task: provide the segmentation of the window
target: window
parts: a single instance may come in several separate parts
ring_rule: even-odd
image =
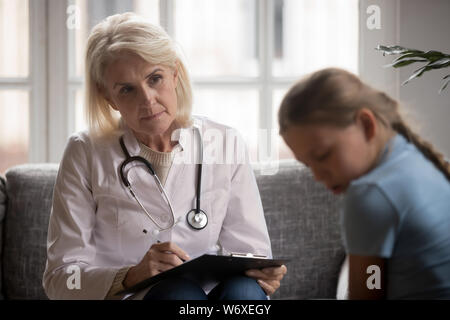
[[[208,116],[237,128],[247,140],[252,160],[260,162],[268,158],[291,158],[292,154],[278,136],[277,113],[282,97],[292,83],[302,75],[327,66],[339,66],[357,72],[358,58],[358,1],[339,2],[331,0],[244,0],[220,1],[196,0],[177,0],[175,4],[175,37],[181,44],[186,53],[196,89],[194,93],[194,111]],[[278,150],[271,149],[271,137],[275,139]]]
[[[28,78],[29,72],[28,49],[29,42],[28,17],[28,5],[27,1],[12,1],[0,0],[0,75],[1,79],[0,86],[0,155],[0,172],[4,172],[11,164],[27,162],[28,158],[28,147],[29,141],[28,133],[29,127],[28,123],[29,117],[29,83]],[[9,31],[14,29],[14,33]]]
[[[29,160],[59,162],[69,134],[85,128],[83,109],[83,58],[86,40],[91,28],[102,19],[112,14],[133,11],[162,26],[181,46],[190,72],[194,90],[193,113],[204,115],[238,129],[247,141],[253,162],[293,157],[278,135],[277,109],[285,92],[299,77],[314,70],[328,66],[337,66],[358,73],[358,0],[339,1],[331,0],[133,0],[18,0],[12,1],[0,0],[0,116],[7,112],[8,124],[1,123],[0,149],[7,150],[9,163],[4,166]],[[47,40],[46,50],[37,45],[41,33]],[[18,146],[17,156],[13,155],[12,143]],[[26,45],[31,47],[32,56],[27,55]],[[31,59],[41,59],[39,64],[30,63]],[[6,42],[14,46],[1,47]],[[10,28],[15,22],[18,27]]]
[[[45,113],[42,113],[42,108],[45,104],[45,93],[42,93],[42,84],[46,73],[39,71],[45,64],[42,60],[44,50],[37,45],[39,40],[37,33],[42,31],[42,10],[36,8],[41,1],[15,0],[16,1],[0,0],[0,174],[2,174],[12,165],[21,164],[40,157],[44,158],[46,140],[45,133],[41,128],[45,128]],[[31,144],[35,146],[34,150],[30,149]],[[34,55],[29,54],[33,51]]]
[[[75,4],[80,8],[81,28],[74,31],[71,44],[75,41],[76,57],[71,58],[70,65],[77,68],[76,77],[81,77],[81,56],[89,29],[102,18],[117,12],[134,11],[141,15],[145,13],[149,20],[155,23],[161,23],[180,45],[184,53],[193,83],[194,91],[193,114],[202,114],[238,129],[248,144],[252,161],[260,161],[271,157],[280,158],[291,158],[292,154],[278,136],[277,111],[282,98],[290,85],[302,75],[327,66],[338,66],[356,73],[358,64],[358,0],[339,2],[332,0],[234,0],[221,1],[201,0],[181,0],[163,1],[164,8],[160,6],[158,1],[120,1],[121,7],[117,6],[117,1],[102,7],[100,0],[75,0]],[[74,89],[71,100],[76,102],[76,129],[83,128],[81,78],[72,78],[71,85]],[[271,134],[278,147],[278,152],[270,154],[258,154],[258,151],[270,151]],[[265,143],[269,148],[257,148]]]

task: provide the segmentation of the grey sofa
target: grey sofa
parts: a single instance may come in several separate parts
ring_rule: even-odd
[[[309,170],[294,161],[281,161],[276,175],[263,175],[257,168],[255,171],[271,240],[274,257],[290,258],[288,273],[283,280],[280,288],[271,299],[335,299],[339,273],[345,254],[341,241],[339,222],[339,209],[340,199],[335,197],[313,179]],[[0,226],[1,244],[0,248],[1,260],[0,269],[1,277],[0,286],[2,299],[48,299],[42,287],[42,275],[45,268],[47,227],[52,200],[52,193],[58,168],[55,164],[19,165],[8,170],[5,177],[0,179]]]

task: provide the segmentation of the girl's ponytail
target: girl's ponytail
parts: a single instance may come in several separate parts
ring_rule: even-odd
[[[399,116],[397,120],[391,123],[391,127],[397,132],[405,137],[409,141],[415,145],[422,153],[425,157],[429,160],[442,172],[450,182],[450,163],[446,161],[443,155],[434,148],[432,144],[422,139],[418,134],[414,133],[408,125]]]
[[[450,182],[450,165],[441,153],[435,149],[433,145],[423,139],[416,133],[412,129],[404,120],[401,115],[400,110],[399,103],[390,97],[385,92],[378,91],[374,94],[379,96],[379,103],[373,104],[372,109],[379,117],[385,125],[388,124],[392,129],[406,138],[410,142],[416,146],[418,150],[442,172]],[[373,101],[377,99],[369,99]]]

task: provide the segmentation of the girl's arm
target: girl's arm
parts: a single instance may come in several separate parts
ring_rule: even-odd
[[[386,259],[374,256],[362,256],[349,254],[349,299],[354,300],[372,300],[385,299],[386,288],[385,287],[386,282],[385,279],[386,274],[385,270],[386,266]]]
[[[344,210],[342,220],[343,233],[346,250],[349,256],[349,299],[385,299],[387,295],[386,285],[391,279],[387,279],[387,260],[393,256],[394,248],[400,222],[400,218],[396,208],[384,190],[374,183],[361,183],[353,185],[348,189],[344,203]]]

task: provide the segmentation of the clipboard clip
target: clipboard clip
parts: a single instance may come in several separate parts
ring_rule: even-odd
[[[261,255],[249,253],[244,253],[232,252],[231,251],[230,256],[235,257],[241,257],[258,258],[265,259],[268,257],[265,255]]]

